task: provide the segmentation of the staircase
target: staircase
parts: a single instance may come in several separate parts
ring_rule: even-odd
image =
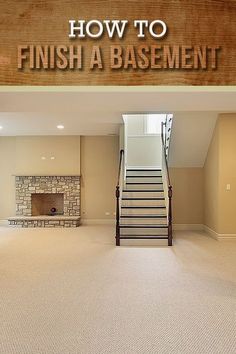
[[[116,189],[117,210],[116,215],[116,245],[120,247],[120,240],[167,240],[169,246],[172,246],[172,210],[171,206],[172,192],[172,188],[170,182],[167,160],[170,140],[171,122],[166,121],[162,127],[162,150],[163,154],[162,159],[162,168],[125,168],[122,163],[123,159],[124,151],[120,150],[120,159],[118,181]]]
[[[168,239],[168,231],[167,218],[164,194],[161,170],[159,169],[127,169],[126,174],[126,179],[123,191],[122,192],[120,221],[120,239]]]

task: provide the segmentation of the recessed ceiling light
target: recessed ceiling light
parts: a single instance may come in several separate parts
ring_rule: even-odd
[[[4,129],[2,128],[4,127],[0,126],[0,130]]]
[[[57,125],[57,129],[61,129],[60,130],[64,129],[64,125]]]

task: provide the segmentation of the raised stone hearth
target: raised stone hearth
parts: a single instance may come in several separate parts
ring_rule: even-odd
[[[75,227],[79,226],[79,224],[80,218],[75,216],[28,216],[30,217],[24,216],[16,216],[8,219],[9,221],[10,226],[21,227]]]
[[[12,217],[8,219],[11,226],[30,227],[76,227],[79,225],[80,215],[80,176],[16,176],[15,180],[16,186],[16,216]]]

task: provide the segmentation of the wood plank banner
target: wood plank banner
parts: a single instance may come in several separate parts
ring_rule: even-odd
[[[236,85],[236,0],[138,0],[59,0],[1,0],[0,8],[0,85],[7,85]]]

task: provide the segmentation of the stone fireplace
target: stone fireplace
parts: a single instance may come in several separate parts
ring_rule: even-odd
[[[9,225],[27,227],[75,227],[79,225],[80,215],[80,176],[15,176],[16,194],[16,216],[9,218]]]

